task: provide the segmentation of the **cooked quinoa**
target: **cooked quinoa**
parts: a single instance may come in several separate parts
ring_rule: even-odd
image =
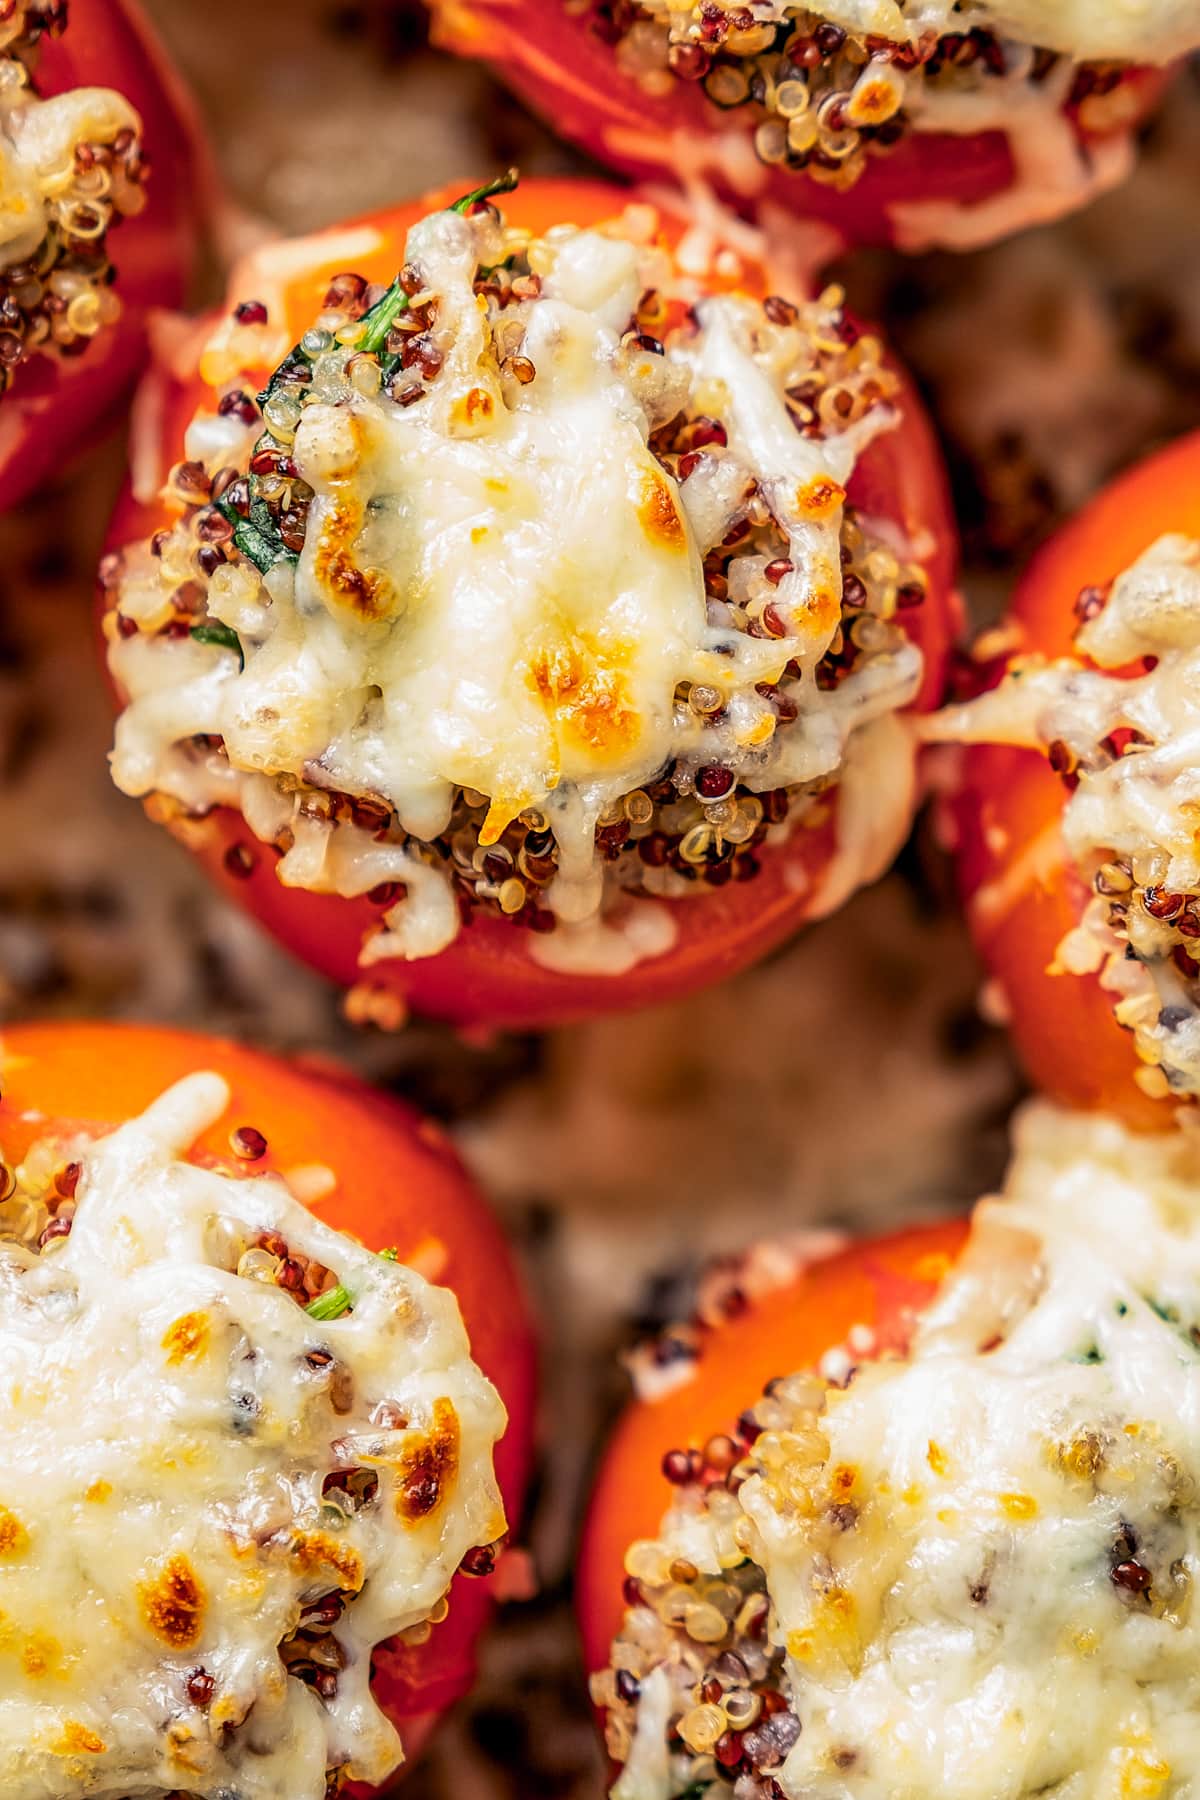
[[[974,701],[942,711],[925,729],[932,740],[1017,744],[1041,750],[1065,785],[1062,832],[1068,859],[1091,894],[1077,927],[1058,948],[1056,964],[1066,984],[1072,975],[1095,974],[1111,994],[1116,1021],[1131,1032],[1141,1065],[1134,1074],[1139,1086],[1152,1096],[1200,1096],[1200,867],[1193,819],[1200,794],[1196,741],[1200,662],[1200,544],[1181,535],[1161,538],[1111,584],[1084,588],[1076,602],[1078,659],[1048,663],[1032,657],[1015,657],[998,687]]]
[[[120,94],[105,88],[76,88],[43,99],[37,88],[38,48],[44,38],[60,36],[68,27],[67,0],[0,0],[0,170],[6,195],[0,213],[0,395],[8,387],[20,365],[32,356],[77,357],[121,312],[109,242],[111,229],[144,208],[146,169],[139,115]]]

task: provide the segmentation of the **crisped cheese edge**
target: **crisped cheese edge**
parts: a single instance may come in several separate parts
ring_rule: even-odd
[[[400,1763],[401,1743],[368,1690],[372,1647],[429,1619],[466,1551],[504,1532],[491,1452],[506,1422],[499,1396],[474,1364],[455,1297],[320,1222],[273,1175],[242,1180],[180,1160],[196,1137],[229,1109],[229,1087],[217,1074],[196,1073],[175,1084],[142,1114],[101,1139],[69,1146],[81,1169],[71,1236],[42,1257],[0,1240],[0,1427],[7,1451],[0,1479],[0,1788],[8,1800],[122,1800],[182,1789],[205,1800],[323,1800],[327,1768],[379,1783]],[[229,1230],[279,1232],[293,1249],[330,1267],[355,1298],[352,1312],[320,1324],[279,1287],[233,1273],[212,1255]],[[286,1673],[278,1652],[305,1603],[341,1589],[346,1607],[332,1629],[345,1663],[329,1701]],[[343,1466],[373,1470],[380,1484],[374,1502],[349,1516],[322,1501],[323,1477]],[[192,1703],[186,1679],[199,1666],[215,1680],[210,1705]],[[371,1424],[372,1409],[388,1400],[409,1423],[390,1430]],[[336,1405],[329,1372],[305,1360],[313,1353],[340,1373]]]
[[[1048,1791],[1072,1800],[1191,1795],[1200,1781],[1200,1643],[1192,1588],[1200,1558],[1200,1356],[1192,1328],[1200,1322],[1200,1137],[1188,1130],[1148,1138],[1107,1119],[1032,1102],[1017,1118],[1014,1155],[1002,1196],[978,1204],[967,1249],[920,1320],[906,1359],[861,1365],[848,1388],[831,1390],[815,1423],[826,1452],[814,1466],[810,1430],[768,1475],[754,1474],[738,1492],[772,1604],[771,1640],[787,1649],[787,1682],[801,1732],[784,1766],[771,1772],[791,1800],[882,1800],[898,1794],[937,1794],[947,1800],[1026,1800]],[[671,1707],[659,1681],[640,1720],[616,1800],[669,1800],[678,1782],[658,1746]],[[665,1519],[660,1542],[702,1569],[719,1567],[693,1500],[685,1497]],[[1113,1566],[1133,1554],[1151,1577],[1148,1600],[1113,1582]],[[856,1523],[825,1523],[829,1491],[853,1502]]]
[[[621,897],[594,848],[595,825],[604,808],[676,761],[726,760],[757,790],[836,775],[852,735],[909,703],[920,687],[921,653],[905,641],[826,694],[814,679],[839,620],[841,498],[861,452],[897,415],[882,403],[840,433],[810,442],[790,424],[779,369],[753,345],[762,309],[736,294],[697,301],[700,334],[632,368],[618,357],[619,337],[647,280],[646,248],[613,234],[560,228],[536,245],[543,296],[527,308],[525,349],[539,375],[515,395],[503,392],[472,285],[481,224],[442,212],[414,226],[406,250],[440,303],[434,334],[444,367],[419,408],[361,396],[308,406],[296,440],[295,460],[316,493],[304,552],[294,573],[277,566],[263,584],[244,564],[218,573],[208,606],[240,633],[246,663],[213,646],[135,636],[110,642],[110,668],[130,702],[118,724],[112,763],[115,782],[128,794],[164,793],[194,810],[231,804],[263,840],[288,826],[295,841],[277,868],[284,884],[351,895],[397,880],[409,890],[364,946],[361,963],[434,955],[455,939],[460,921],[448,880],[412,847],[377,843],[366,833],[308,818],[270,777],[319,767],[330,785],[386,795],[417,840],[442,831],[457,786],[486,794],[497,828],[527,807],[543,808],[557,840],[560,872],[545,896],[560,925],[550,936],[530,935],[530,955],[554,968],[615,975],[672,947],[676,928],[666,908]],[[797,622],[785,640],[757,639],[707,624],[701,556],[722,536],[749,480],[757,478],[788,539],[794,570],[780,585],[777,604]],[[713,481],[676,484],[646,447],[657,391],[662,385],[704,396],[727,419],[730,445]],[[215,468],[247,451],[245,428],[202,414],[188,431],[188,452]],[[768,708],[755,688],[780,679],[790,659],[805,671],[789,690],[802,716],[760,748]],[[161,607],[160,574],[148,553],[132,564],[120,605],[135,620]],[[727,694],[726,721],[715,731],[673,700],[681,681],[713,682]],[[383,615],[365,621],[347,600],[346,555],[358,558]],[[177,752],[195,734],[220,734],[230,760]],[[898,807],[880,827],[888,842],[904,832],[911,795],[890,786]],[[849,839],[839,869],[857,885]],[[818,511],[807,496],[829,489],[834,501]]]

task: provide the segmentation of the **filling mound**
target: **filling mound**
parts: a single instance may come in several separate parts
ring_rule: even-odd
[[[120,94],[104,88],[78,88],[42,100],[35,85],[38,46],[45,36],[57,36],[67,27],[67,0],[9,0],[0,7],[0,394],[7,388],[20,364],[35,353],[69,358],[81,354],[100,330],[112,324],[120,312],[108,242],[109,230],[123,218],[135,215],[145,206],[145,168],[137,113]]]
[[[246,374],[271,340],[271,304],[244,300],[210,345],[200,367],[220,392],[215,414],[198,414],[164,491],[176,522],[105,563],[110,667],[127,700],[111,760],[116,783],[183,827],[217,805],[240,810],[252,841],[234,847],[230,866],[248,874],[265,844],[285,885],[370,898],[380,909],[359,961],[436,955],[481,911],[529,927],[530,953],[550,967],[616,973],[671,947],[675,922],[658,900],[699,895],[756,875],[762,846],[824,825],[838,783],[838,847],[814,912],[884,866],[906,829],[912,802],[912,736],[896,716],[918,693],[922,664],[900,621],[926,594],[918,552],[889,521],[861,516],[845,489],[865,448],[898,423],[897,382],[876,340],[853,325],[835,288],[804,304],[710,292],[663,249],[653,208],[633,205],[606,229],[555,228],[541,238],[507,224],[486,198],[472,196],[411,230],[400,276],[382,293],[350,269],[331,281],[324,310],[255,398]]]
[[[1134,1077],[1150,1096],[1200,1096],[1200,847],[1195,827],[1200,798],[1200,542],[1166,535],[1107,588],[1087,587],[1077,601],[1079,659],[1051,663],[1016,658],[998,687],[964,706],[947,709],[928,723],[927,736],[942,740],[1010,744],[1042,750],[1065,784],[1062,837],[1068,856],[1091,893],[1079,925],[1058,947],[1057,969],[1068,974],[1094,973],[1113,995],[1116,1020],[1132,1032],[1141,1065]]]
[[[372,1649],[397,1634],[419,1644],[447,1611],[446,1590],[464,1557],[472,1570],[505,1527],[491,1456],[505,1419],[499,1398],[473,1362],[456,1302],[385,1252],[379,1257],[320,1223],[274,1174],[245,1178],[180,1160],[199,1134],[225,1114],[230,1094],[220,1077],[198,1073],[176,1084],[141,1116],[100,1139],[44,1137],[15,1168],[0,1158],[0,1424],[6,1451],[0,1482],[0,1786],[7,1800],[150,1800],[326,1800],[349,1778],[382,1782],[401,1762],[400,1741],[369,1692]],[[259,1132],[244,1127],[232,1134],[234,1158],[252,1164],[267,1148]]]
[[[756,156],[767,166],[792,169],[843,192],[853,187],[871,164],[913,133],[1006,133],[1014,162],[1014,191],[995,201],[967,208],[916,201],[892,208],[899,236],[967,246],[1005,229],[1055,216],[1118,179],[1129,159],[1115,143],[1085,149],[1077,133],[1100,139],[1121,131],[1132,119],[1130,96],[1121,83],[1128,64],[1164,61],[1194,48],[1200,37],[1193,9],[1175,0],[1133,8],[1078,0],[1052,5],[1023,0],[962,5],[943,0],[903,7],[894,0],[829,0],[811,7],[778,0],[564,0],[570,11],[586,13],[593,31],[614,48],[620,68],[654,98],[668,97],[677,82],[695,84],[721,109],[751,108]]]
[[[1200,1152],[1189,1134],[1151,1140],[1038,1102],[1023,1114],[1005,1195],[978,1206],[967,1250],[915,1327],[905,1356],[865,1363],[833,1381],[801,1374],[776,1381],[730,1435],[663,1459],[677,1493],[656,1539],[632,1544],[626,1560],[626,1613],[609,1668],[593,1679],[593,1696],[606,1709],[618,1800],[698,1800],[732,1791],[737,1800],[864,1800],[935,1793],[946,1800],[1125,1799],[1192,1794],[1200,1777],[1200,1661],[1193,1591],[1200,1550],[1200,1237],[1195,1204]]]

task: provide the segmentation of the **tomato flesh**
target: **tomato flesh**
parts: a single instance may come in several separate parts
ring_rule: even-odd
[[[267,1138],[267,1153],[252,1165],[254,1173],[322,1164],[334,1170],[338,1186],[314,1208],[326,1223],[378,1248],[395,1247],[405,1256],[441,1256],[437,1281],[456,1293],[476,1360],[497,1387],[509,1412],[508,1427],[495,1452],[496,1471],[511,1525],[517,1526],[531,1459],[535,1376],[534,1340],[519,1280],[502,1234],[440,1130],[327,1061],[284,1062],[227,1040],[159,1028],[57,1023],[13,1026],[0,1032],[0,1144],[8,1158],[19,1158],[31,1142],[59,1127],[107,1129],[137,1114],[173,1082],[200,1068],[224,1075],[232,1090],[231,1110],[199,1139],[191,1154],[233,1167],[228,1134],[237,1125],[253,1125]],[[474,1646],[492,1608],[490,1579],[455,1578],[448,1618],[421,1648],[387,1645],[376,1654],[374,1688],[379,1703],[397,1725],[411,1760],[441,1713],[470,1688],[475,1672]]]
[[[407,1008],[459,1024],[534,1029],[663,1002],[735,973],[786,940],[811,913],[813,894],[833,852],[833,826],[827,821],[782,848],[765,848],[758,876],[692,900],[668,902],[678,932],[674,948],[620,976],[566,973],[544,968],[528,955],[529,929],[499,917],[476,915],[447,950],[426,960],[377,962],[369,971],[369,987]],[[927,545],[928,595],[923,605],[902,617],[925,656],[925,679],[917,706],[935,704],[958,621],[955,536],[942,466],[933,431],[910,384],[903,383],[901,426],[874,441],[855,470],[848,494],[864,513],[882,516]],[[364,931],[378,922],[382,909],[365,898],[352,900],[286,888],[274,877],[275,853],[254,843],[239,814],[218,808],[188,840],[213,878],[302,960],[346,988],[361,978],[358,957]],[[565,218],[586,227],[619,214],[627,200],[620,191],[598,183],[534,181],[504,201],[507,217],[538,232]],[[146,414],[158,422],[156,440],[136,452],[164,475],[181,453],[184,429],[198,406],[215,401],[198,376],[158,369]],[[354,259],[359,272],[371,280],[387,280],[402,257],[405,232],[417,218],[462,190],[458,188],[368,221],[380,233],[377,248]],[[287,287],[287,332],[294,342],[319,310],[328,281],[343,265],[322,258],[320,238],[314,240],[314,265]],[[139,503],[127,491],[109,534],[112,549],[151,534],[170,518],[158,502]],[[670,239],[681,235],[685,218],[672,212],[664,221]],[[762,273],[751,272],[750,287],[761,292]]]
[[[177,307],[184,300],[195,260],[196,239],[210,176],[190,98],[134,0],[71,0],[67,28],[59,38],[43,38],[34,79],[36,90],[47,97],[81,86],[111,87],[124,95],[142,117],[144,146],[151,165],[145,209],[113,226],[112,252],[123,311],[112,326],[99,332],[81,356],[69,358],[35,354],[18,369],[13,385],[0,402],[0,509],[9,507],[60,470],[105,421],[146,363],[146,311],[154,306]]]
[[[1059,827],[1066,790],[1043,757],[1030,751],[988,746],[964,752],[962,789],[951,808],[960,876],[977,947],[997,985],[1017,1046],[1033,1082],[1062,1103],[1108,1110],[1138,1128],[1161,1129],[1176,1101],[1149,1098],[1132,1080],[1138,1065],[1131,1035],[1115,1023],[1112,997],[1094,976],[1048,972],[1061,939],[1077,924],[1088,894],[1082,879],[1066,860]],[[1107,584],[1166,532],[1200,536],[1200,437],[1197,432],[1138,465],[1104,490],[1036,556],[1018,588],[1010,617],[1015,654],[1070,655],[1076,623],[1075,602],[1082,587]]]
[[[900,204],[927,202],[969,207],[1003,194],[1014,182],[1014,164],[1006,135],[998,129],[965,135],[913,131],[885,154],[872,156],[859,180],[845,192],[820,183],[800,171],[762,164],[753,151],[753,135],[762,114],[748,104],[726,111],[710,100],[699,82],[676,79],[663,95],[651,94],[622,69],[612,46],[595,30],[587,9],[569,8],[563,0],[433,0],[435,40],[456,53],[488,60],[497,75],[553,127],[605,164],[634,179],[679,184],[680,176],[707,181],[727,203],[751,215],[773,208],[826,224],[848,243],[887,243],[896,235],[891,209]],[[1161,72],[1139,69],[1126,74],[1130,126],[1148,111],[1164,85]]]
[[[590,1673],[606,1668],[623,1616],[624,1556],[632,1541],[656,1537],[673,1493],[660,1468],[667,1450],[700,1448],[711,1435],[729,1431],[772,1378],[816,1367],[825,1352],[842,1344],[853,1325],[870,1326],[880,1351],[904,1348],[915,1312],[928,1303],[962,1246],[967,1222],[960,1219],[912,1229],[856,1245],[803,1271],[793,1283],[754,1301],[747,1310],[706,1332],[690,1379],[654,1400],[633,1402],[622,1416],[605,1452],[593,1490],[579,1557],[576,1592],[586,1666]]]

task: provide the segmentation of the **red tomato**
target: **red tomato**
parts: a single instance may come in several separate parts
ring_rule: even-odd
[[[765,849],[758,876],[694,900],[669,902],[679,930],[674,948],[621,977],[565,974],[543,968],[527,955],[528,928],[499,917],[477,915],[448,949],[430,959],[380,962],[370,969],[370,985],[421,1013],[462,1024],[536,1028],[660,1002],[720,980],[759,959],[797,930],[811,907],[779,850]],[[863,455],[849,486],[850,501],[926,539],[927,601],[902,617],[925,656],[926,672],[919,707],[935,705],[958,620],[954,531],[940,458],[930,424],[911,386],[904,384],[901,426],[877,439]],[[238,814],[220,808],[188,840],[216,881],[301,959],[345,987],[359,980],[358,953],[364,931],[379,920],[381,908],[366,898],[350,900],[283,887],[275,878],[272,855],[255,852],[251,868],[238,848],[253,842]],[[184,429],[199,404],[215,407],[215,396],[198,378],[193,344],[183,363],[153,373],[140,410],[154,436],[134,444],[134,464],[149,469],[151,488],[181,456]],[[506,217],[540,232],[565,219],[587,227],[620,213],[626,201],[621,191],[596,183],[533,181],[504,200]],[[387,280],[402,257],[405,234],[415,220],[462,189],[457,188],[369,220],[382,235],[376,252],[355,257],[355,268],[370,280]],[[343,264],[317,235],[311,268],[294,276],[286,290],[287,332],[294,342],[319,310],[327,283]],[[158,501],[140,504],[127,492],[110,533],[110,549],[149,536],[170,518]],[[786,861],[816,878],[829,861],[834,840],[831,823],[787,847]],[[682,235],[684,217],[663,218],[668,242]],[[762,272],[753,270],[741,284],[761,293]]]
[[[727,111],[711,101],[699,81],[677,79],[664,95],[652,95],[621,68],[613,48],[595,28],[591,9],[561,0],[432,0],[435,41],[451,51],[485,60],[548,124],[602,162],[635,179],[677,184],[681,175],[704,178],[731,205],[751,214],[768,204],[834,226],[848,242],[888,242],[896,235],[890,209],[899,203],[926,201],[968,206],[999,196],[1014,183],[1014,163],[1005,134],[997,130],[965,135],[913,131],[888,153],[872,157],[859,182],[843,193],[800,172],[759,162],[752,141],[763,112],[749,103]],[[1127,107],[1121,107],[1124,131],[1140,121],[1162,91],[1162,72],[1138,69],[1126,75]]]
[[[1113,997],[1102,989],[1096,976],[1048,972],[1057,946],[1078,920],[1087,896],[1083,881],[1066,861],[1058,827],[1066,791],[1037,752],[989,746],[965,752],[963,791],[953,804],[952,817],[972,931],[981,955],[1002,992],[1016,1042],[1033,1082],[1061,1102],[1111,1111],[1135,1126],[1160,1129],[1173,1102],[1150,1099],[1132,1081],[1137,1064],[1131,1036],[1113,1019]],[[1011,613],[1014,653],[1060,656],[1072,653],[1076,599],[1083,586],[1107,584],[1165,532],[1200,535],[1200,433],[1150,458],[1115,481],[1084,509],[1036,556],[1018,588]]]
[[[967,1222],[957,1219],[858,1244],[805,1270],[793,1283],[755,1301],[746,1311],[707,1332],[691,1378],[654,1401],[634,1401],[621,1419],[604,1454],[593,1491],[578,1562],[576,1592],[587,1670],[592,1673],[606,1668],[623,1615],[624,1556],[632,1541],[656,1537],[673,1493],[660,1468],[667,1450],[701,1448],[710,1436],[728,1431],[773,1378],[816,1367],[825,1352],[842,1344],[853,1325],[871,1327],[880,1350],[902,1350],[915,1312],[927,1304],[961,1247]]]
[[[142,117],[144,149],[151,165],[144,211],[113,225],[111,247],[122,311],[115,324],[99,332],[82,355],[71,358],[36,354],[20,367],[10,391],[0,399],[0,508],[9,508],[64,465],[109,414],[146,362],[146,311],[153,306],[179,306],[186,294],[195,258],[195,243],[208,172],[191,100],[134,0],[70,0],[67,28],[61,36],[42,38],[34,79],[36,91],[46,97],[82,86],[109,87],[120,91]]]
[[[153,1027],[58,1023],[7,1027],[0,1035],[0,1145],[9,1159],[20,1158],[31,1141],[61,1126],[105,1131],[140,1112],[171,1083],[200,1068],[223,1074],[233,1091],[229,1113],[197,1142],[193,1160],[217,1160],[231,1172],[286,1170],[316,1163],[332,1168],[339,1185],[316,1206],[324,1222],[378,1248],[397,1247],[402,1258],[439,1251],[445,1257],[437,1280],[457,1295],[476,1361],[496,1385],[509,1412],[508,1429],[496,1448],[495,1466],[511,1524],[517,1525],[531,1457],[535,1374],[534,1342],[518,1278],[501,1231],[438,1128],[324,1060],[285,1062],[227,1040]],[[440,1713],[469,1689],[474,1676],[474,1645],[491,1609],[490,1580],[456,1576],[448,1618],[421,1648],[385,1644],[375,1655],[375,1697],[400,1729],[409,1758],[419,1750]],[[250,1166],[230,1156],[229,1132],[240,1125],[252,1125],[266,1136],[267,1152]]]

